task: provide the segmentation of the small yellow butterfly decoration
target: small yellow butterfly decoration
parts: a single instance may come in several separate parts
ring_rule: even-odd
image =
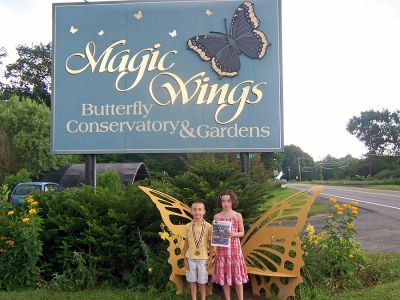
[[[138,11],[132,15],[137,19],[138,20],[139,20],[143,17],[142,12],[140,9],[139,11]]]
[[[75,34],[78,30],[78,28],[76,28],[73,26],[71,26],[70,29],[70,33]]]
[[[303,251],[301,247],[301,241],[298,236],[303,228],[307,218],[307,214],[312,204],[321,192],[321,186],[307,190],[301,191],[274,205],[260,216],[247,232],[241,241],[242,249],[251,281],[253,294],[258,295],[264,292],[267,298],[272,298],[271,288],[278,289],[278,299],[284,299],[294,297],[296,287],[303,282],[300,271],[304,264],[303,257]],[[184,242],[184,226],[192,220],[190,207],[184,203],[162,192],[145,187],[139,186],[150,198],[158,209],[165,225],[172,234],[166,238],[169,242],[168,250],[170,254],[168,261],[173,269],[169,279],[176,284],[178,294],[182,293],[184,289],[183,275],[185,275],[184,260],[182,253]]]
[[[205,13],[207,16],[211,16],[211,15],[213,12],[209,9],[208,8],[205,12]]]

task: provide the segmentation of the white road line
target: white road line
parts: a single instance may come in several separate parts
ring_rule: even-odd
[[[376,193],[368,191],[365,191],[365,188],[362,192],[361,189],[362,188],[356,188],[356,191],[359,193],[375,195],[382,196],[393,197],[400,198],[400,194],[398,195],[389,194],[381,193]],[[354,192],[354,190],[350,189],[343,188],[329,187],[329,189],[333,190],[337,189],[336,190],[348,192]]]
[[[377,203],[370,202],[357,199],[344,197],[336,195],[324,193],[321,193],[321,195],[326,195],[332,197],[343,199],[351,201],[355,201],[363,203],[375,205],[383,207],[395,209],[400,210],[400,207],[397,207],[385,205]]]

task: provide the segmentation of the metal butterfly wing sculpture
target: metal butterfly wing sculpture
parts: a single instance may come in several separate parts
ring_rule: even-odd
[[[257,29],[259,25],[259,19],[256,17],[253,3],[246,1],[241,4],[236,10],[231,23],[229,34],[226,27],[226,33],[209,32],[213,34],[195,36],[189,39],[187,43],[188,48],[199,54],[200,58],[206,61],[211,61],[211,65],[214,71],[219,75],[220,79],[225,76],[228,77],[233,77],[239,74],[240,64],[240,60],[239,55],[243,53],[250,58],[255,59],[260,59],[264,57],[268,46],[270,45],[264,33]]]
[[[300,270],[304,263],[302,256],[301,242],[298,235],[303,228],[307,218],[307,214],[312,204],[321,192],[321,187],[299,192],[274,205],[259,217],[241,240],[243,254],[250,275],[253,293],[259,295],[262,291],[266,293],[267,297],[271,297],[271,286],[276,285],[279,289],[278,297],[285,299],[295,294],[295,288],[303,281],[300,275]],[[168,250],[170,254],[168,261],[171,265],[172,269],[170,280],[176,284],[178,293],[182,293],[184,288],[182,277],[185,273],[182,251],[184,239],[184,230],[185,224],[191,221],[191,210],[189,206],[166,194],[146,187],[139,186],[155,204],[160,212],[163,221],[173,234],[168,238],[169,244]],[[177,217],[181,218],[181,223],[173,220]],[[268,276],[268,280],[262,279]],[[284,282],[282,278],[288,279]]]

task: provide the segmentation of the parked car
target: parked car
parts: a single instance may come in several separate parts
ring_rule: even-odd
[[[37,190],[41,192],[45,192],[51,190],[57,191],[61,190],[61,186],[59,184],[51,182],[27,182],[23,183],[20,183],[15,186],[10,195],[9,201],[11,204],[18,205],[23,205],[25,201],[25,197],[26,199],[32,192],[33,191]]]

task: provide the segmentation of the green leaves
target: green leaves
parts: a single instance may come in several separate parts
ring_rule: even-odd
[[[2,94],[0,94],[0,98],[6,99],[14,94],[22,98],[28,97],[39,103],[45,104],[50,108],[50,95],[51,73],[51,42],[45,45],[41,44],[29,46],[20,45],[16,48],[19,58],[14,63],[7,65],[6,69],[5,76],[9,83],[3,84]],[[0,58],[6,54],[0,50]]]
[[[0,101],[0,130],[6,133],[7,144],[12,145],[12,151],[0,152],[0,162],[6,159],[16,162],[7,169],[0,170],[3,175],[8,175],[22,168],[29,170],[32,176],[36,177],[50,170],[77,160],[78,156],[56,155],[49,155],[50,141],[50,111],[48,107],[28,99],[21,101],[15,97],[5,101]],[[2,157],[6,154],[13,157]]]
[[[369,154],[400,154],[400,109],[392,112],[386,109],[381,111],[376,111],[372,110],[361,112],[360,116],[355,116],[348,121],[347,126],[347,131],[356,137],[365,144],[369,151]]]

